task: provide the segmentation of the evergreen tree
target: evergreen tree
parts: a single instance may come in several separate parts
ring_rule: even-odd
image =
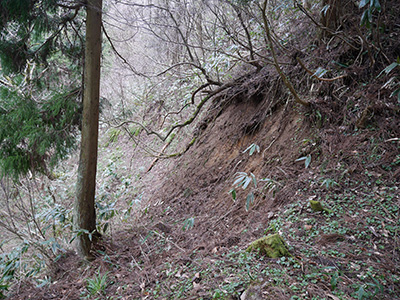
[[[74,206],[74,230],[84,232],[78,235],[76,241],[76,248],[79,255],[83,258],[90,260],[93,258],[91,254],[92,236],[97,236],[96,225],[95,200],[96,178],[98,143],[99,111],[100,85],[101,38],[102,10],[102,0],[88,0],[86,8],[86,28],[85,51],[84,84],[82,131],[79,165]]]
[[[46,0],[1,0],[0,5],[0,160],[1,175],[11,175],[17,178],[31,170],[50,174],[48,167],[53,165],[68,154],[75,146],[75,137],[81,116],[83,114],[81,146],[76,195],[74,207],[74,228],[78,233],[76,243],[78,253],[81,257],[90,258],[91,236],[96,230],[96,218],[94,201],[97,160],[97,140],[98,134],[102,4],[102,0],[89,0],[81,2]],[[83,23],[79,13],[82,6],[86,7],[86,36],[82,37],[81,30]],[[83,104],[81,110],[82,62],[85,56]]]
[[[50,175],[49,169],[76,147],[76,135],[80,121],[81,110],[81,99],[83,48],[84,37],[82,33],[83,21],[80,11],[83,4],[79,2],[47,0],[0,0],[0,166],[1,176],[12,176],[16,178],[30,171],[43,173]]]

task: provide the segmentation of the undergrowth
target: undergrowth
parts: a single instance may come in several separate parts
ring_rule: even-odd
[[[400,210],[395,200],[398,200],[398,187],[394,185],[386,186],[375,182],[372,187],[366,182],[359,182],[348,179],[342,182],[347,189],[335,189],[336,185],[322,185],[320,190],[309,190],[305,189],[301,191],[302,199],[284,207],[278,215],[265,226],[264,234],[280,233],[286,241],[293,258],[270,259],[233,247],[223,254],[213,253],[183,264],[174,265],[170,262],[165,263],[159,281],[143,290],[143,295],[156,299],[187,299],[195,291],[200,297],[195,299],[239,299],[247,288],[256,287],[268,299],[275,297],[283,299],[385,299],[399,299],[400,289],[400,277],[399,273],[400,259],[400,226],[399,222]],[[320,200],[332,213],[313,212],[309,206],[309,198],[305,194],[312,194],[311,199]]]
[[[72,221],[72,204],[75,195],[69,185],[73,185],[74,176],[68,165],[65,169],[61,166],[56,171],[54,180],[50,183],[44,178],[26,178],[16,183],[1,179],[1,194],[3,206],[0,210],[0,230],[5,233],[7,238],[2,238],[0,245],[0,299],[5,298],[7,294],[13,291],[14,287],[24,281],[30,281],[38,288],[48,285],[55,279],[48,274],[52,266],[70,250],[75,237],[83,232],[73,230]],[[97,220],[97,231],[104,235],[113,230],[114,225],[125,223],[137,207],[141,200],[141,196],[136,187],[132,189],[132,179],[121,158],[123,154],[119,151],[107,152],[104,158],[105,163],[99,164],[99,179],[101,183],[97,190],[96,204]],[[89,290],[89,299],[91,294]],[[41,182],[40,186],[37,182]]]

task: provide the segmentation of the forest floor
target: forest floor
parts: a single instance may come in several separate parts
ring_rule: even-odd
[[[10,290],[9,299],[241,299],[400,299],[400,114],[397,101],[389,97],[390,92],[383,89],[384,79],[368,81],[371,77],[368,56],[342,47],[323,55],[325,49],[323,44],[308,55],[311,64],[314,56],[323,61],[364,61],[345,70],[348,76],[333,88],[334,83],[314,82],[314,89],[309,89],[310,76],[298,64],[286,72],[295,81],[297,90],[312,105],[304,107],[292,101],[274,69],[268,68],[241,78],[236,85],[214,99],[195,131],[196,141],[186,153],[179,157],[158,161],[148,173],[153,158],[140,156],[127,136],[115,135],[115,129],[106,132],[99,164],[101,182],[108,178],[114,179],[98,188],[98,193],[120,195],[111,220],[105,220],[100,208],[98,218],[111,228],[94,246],[94,262],[82,262],[71,249],[52,265],[41,285],[32,280],[21,281]],[[286,243],[291,257],[268,258],[246,250],[250,243],[266,235],[279,233]],[[400,50],[399,29],[387,43],[393,42],[391,58]],[[310,206],[310,200],[319,201],[327,210],[315,213]],[[248,181],[248,185],[234,186],[239,176]]]
[[[360,130],[352,125],[338,129],[313,119],[309,110],[290,103],[279,103],[271,107],[271,102],[259,97],[243,98],[237,97],[227,105],[213,105],[214,117],[198,125],[203,128],[194,146],[184,155],[177,159],[160,161],[150,172],[141,171],[140,182],[145,186],[141,202],[125,220],[114,225],[112,233],[105,235],[95,246],[95,261],[83,264],[71,250],[54,264],[48,276],[52,281],[40,287],[26,281],[15,287],[10,299],[354,299],[400,299],[400,234],[399,215],[400,143],[375,126]],[[272,233],[279,233],[286,242],[292,256],[273,259],[245,251],[250,242]],[[238,172],[253,173],[257,185],[252,181],[246,189],[238,188],[235,202],[230,192]],[[319,200],[330,212],[312,212],[308,200]],[[149,164],[151,160],[141,161],[139,157],[130,162],[133,166]],[[133,199],[128,198],[119,203],[120,210]],[[253,144],[260,146],[251,154],[246,149]],[[255,201],[246,203],[249,192],[253,193]],[[119,153],[127,153],[124,144],[120,143]]]

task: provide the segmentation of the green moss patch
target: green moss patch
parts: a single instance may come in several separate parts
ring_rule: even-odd
[[[322,206],[321,202],[312,200],[308,201],[310,202],[311,209],[315,212],[325,212],[329,214],[329,213],[333,213],[332,212],[331,210],[326,208]]]
[[[282,237],[278,234],[273,234],[259,239],[251,243],[249,247],[245,250],[248,252],[256,251],[260,254],[272,258],[276,258],[285,256],[290,257],[291,255],[288,250]]]

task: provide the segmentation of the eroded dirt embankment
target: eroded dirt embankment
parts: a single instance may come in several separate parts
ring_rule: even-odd
[[[247,98],[240,96],[224,101],[218,98],[210,109],[210,114],[199,126],[201,130],[193,147],[184,155],[174,161],[174,166],[167,171],[165,181],[153,189],[149,204],[152,208],[157,210],[164,224],[176,229],[178,234],[182,236],[182,223],[189,218],[194,218],[194,226],[190,233],[184,238],[185,242],[179,245],[188,250],[198,247],[205,247],[210,250],[218,246],[226,244],[226,240],[239,242],[238,233],[248,230],[250,238],[258,235],[257,230],[265,225],[272,212],[281,205],[290,202],[299,186],[298,176],[303,176],[304,162],[295,162],[300,157],[313,153],[313,131],[311,124],[304,116],[305,109],[278,99],[273,101],[263,93]],[[237,172],[253,173],[257,181],[263,178],[270,178],[277,182],[276,194],[255,192],[255,201],[246,212],[246,196],[254,187],[253,183],[245,190],[237,189],[237,198],[234,202],[230,192]],[[243,152],[253,144],[259,145],[260,152],[255,151],[250,157],[249,151]],[[161,165],[155,167],[155,172],[160,172]],[[242,243],[249,242],[246,237]]]
[[[234,245],[243,246],[252,239],[260,236],[275,212],[284,205],[303,198],[306,202],[308,196],[301,193],[302,188],[320,189],[324,176],[337,183],[346,178],[363,179],[365,172],[376,173],[383,178],[392,179],[400,176],[396,168],[383,169],[385,163],[388,167],[396,158],[398,153],[397,146],[392,143],[385,143],[385,139],[393,137],[400,129],[392,124],[400,122],[394,118],[387,118],[388,114],[376,114],[369,124],[381,124],[376,130],[359,130],[356,126],[359,116],[348,119],[346,102],[355,100],[351,94],[341,103],[323,99],[327,99],[323,94],[311,101],[310,107],[304,107],[289,100],[280,80],[264,70],[264,80],[258,73],[246,79],[243,83],[215,99],[203,121],[198,124],[196,143],[183,156],[173,160],[168,170],[163,164],[156,166],[154,172],[163,174],[162,181],[150,189],[148,204],[157,217],[151,216],[168,227],[179,236],[180,246],[188,251],[199,248],[210,250],[222,245]],[[238,172],[253,173],[258,184],[256,189],[252,181],[246,189],[236,188],[238,198],[234,202],[230,192]],[[273,179],[275,185],[271,192],[259,188],[263,178]],[[182,232],[182,224],[192,217],[194,221],[191,232]],[[254,201],[246,211],[247,194],[254,192]],[[260,152],[255,151],[252,156],[246,149],[253,144],[259,145]],[[379,163],[367,155],[372,149],[379,157]]]

